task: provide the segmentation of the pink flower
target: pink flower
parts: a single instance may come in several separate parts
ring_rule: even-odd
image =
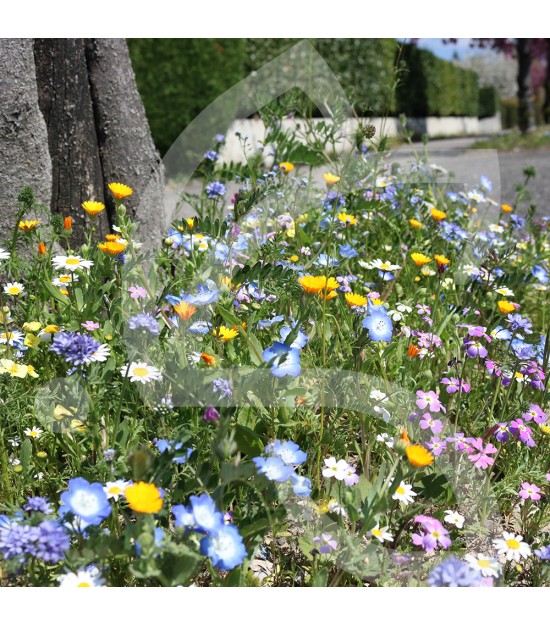
[[[80,325],[86,330],[90,332],[92,332],[100,327],[100,324],[92,321],[88,320]]]
[[[538,404],[531,403],[529,410],[523,413],[522,416],[527,422],[534,420],[538,424],[543,424],[547,420],[547,416],[545,412],[541,408]]]
[[[430,413],[425,413],[422,417],[419,424],[420,424],[421,429],[425,430],[429,428],[433,434],[439,434],[443,429],[443,423],[438,419],[433,419]]]
[[[441,403],[439,399],[439,395],[433,391],[425,392],[420,390],[415,393],[419,399],[416,400],[416,405],[421,409],[427,409],[431,412],[446,412],[445,407]]]
[[[472,446],[475,449],[479,451],[479,453],[475,453],[468,456],[469,460],[474,463],[476,468],[486,469],[489,466],[494,464],[494,458],[489,457],[488,454],[493,454],[497,452],[497,448],[489,442],[484,448],[483,446],[483,440],[480,438],[475,439],[471,438],[467,440]]]
[[[128,290],[130,294],[131,298],[136,299],[144,298],[147,297],[147,293],[145,289],[143,287],[139,286],[129,286]]]
[[[522,482],[522,488],[519,493],[520,497],[525,500],[530,499],[533,501],[540,500],[541,498],[540,491],[541,493],[541,488],[540,488],[534,484],[531,484],[527,482]]]

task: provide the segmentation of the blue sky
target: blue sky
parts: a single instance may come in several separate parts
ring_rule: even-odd
[[[470,39],[459,39],[456,44],[444,44],[441,39],[431,38],[420,38],[418,41],[418,46],[431,51],[438,57],[449,60],[453,58],[453,54],[456,52],[461,60],[476,53],[477,49],[469,47]]]

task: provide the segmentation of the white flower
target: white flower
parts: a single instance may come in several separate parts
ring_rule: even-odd
[[[71,283],[78,282],[79,278],[77,275],[69,274],[61,274],[52,280],[52,284],[55,286],[62,287],[66,285]]]
[[[99,570],[94,566],[90,566],[85,569],[81,569],[74,573],[72,572],[58,576],[59,586],[66,588],[96,587],[104,585],[104,581]]]
[[[106,344],[101,344],[99,348],[90,356],[87,359],[87,363],[96,362],[102,362],[106,361],[110,354],[111,348]]]
[[[494,233],[498,233],[499,234],[504,232],[504,227],[498,224],[489,224],[489,230]]]
[[[8,443],[14,448],[16,448],[20,446],[20,438],[17,436],[13,437],[15,438],[9,439],[8,438]]]
[[[38,439],[41,435],[43,432],[43,430],[37,427],[32,427],[34,428],[28,428],[24,430],[25,435],[29,436],[29,437]]]
[[[412,486],[405,483],[402,481],[392,496],[392,499],[397,500],[407,505],[412,502],[417,495],[417,493],[412,490]]]
[[[10,253],[6,251],[2,248],[0,248],[0,261],[9,259],[10,255]]]
[[[387,532],[388,528],[387,526],[380,528],[378,522],[376,525],[370,532],[371,535],[376,538],[382,543],[385,541],[393,541],[393,536]]]
[[[481,572],[482,576],[487,577],[498,577],[500,573],[501,567],[500,563],[495,558],[478,553],[477,557],[472,555],[466,555],[465,559],[473,569]]]
[[[347,517],[347,513],[346,511],[335,499],[331,499],[328,504],[328,511],[331,513],[338,514],[338,515],[343,517]]]
[[[445,522],[455,526],[460,529],[462,529],[464,524],[465,519],[466,518],[459,513],[451,510],[446,510],[446,515],[444,518]]]
[[[25,288],[24,285],[18,282],[10,282],[5,285],[3,290],[7,295],[17,296],[24,292]]]
[[[52,261],[53,265],[56,270],[61,270],[63,269],[71,272],[75,271],[79,269],[88,269],[94,264],[93,261],[83,259],[82,257],[75,255],[63,256],[65,255],[60,255],[53,258]]]
[[[514,561],[519,562],[521,558],[525,558],[531,556],[531,550],[528,544],[522,541],[523,537],[522,535],[516,535],[512,533],[503,532],[503,538],[493,540],[494,547],[498,550],[498,554],[505,557],[507,561],[516,560]]]
[[[121,374],[125,377],[129,377],[130,381],[135,382],[140,382],[144,384],[157,380],[162,380],[162,373],[155,367],[142,362],[132,362],[121,368]]]
[[[394,445],[394,437],[392,437],[387,433],[384,433],[377,435],[376,440],[379,442],[383,442],[385,445],[391,449],[393,449]]]
[[[387,272],[391,272],[400,269],[400,266],[393,264],[389,261],[382,261],[381,259],[377,259],[367,263],[365,268],[370,269],[378,269]]]
[[[4,332],[0,333],[0,344],[4,344],[8,343],[10,346],[14,347],[18,343],[22,343],[24,340],[24,336],[22,332],[16,331],[10,332]]]
[[[106,486],[103,489],[108,499],[113,499],[117,502],[121,495],[124,495],[126,489],[132,482],[121,480],[115,480],[117,481],[106,482]]]
[[[331,457],[324,460],[325,468],[323,469],[322,474],[325,477],[329,478],[333,477],[338,480],[344,480],[345,477],[347,477],[347,471],[349,466],[347,462],[343,459],[336,461],[335,457]]]
[[[370,395],[369,395],[371,399],[378,401],[382,403],[386,401],[389,397],[384,393],[381,391],[376,389],[371,391]]]
[[[503,296],[507,296],[509,297],[514,296],[514,292],[510,289],[506,287],[502,287],[495,289],[495,292]]]

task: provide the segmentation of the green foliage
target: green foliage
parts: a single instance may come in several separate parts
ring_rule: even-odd
[[[500,109],[500,97],[497,90],[491,86],[484,87],[480,87],[479,92],[479,118],[491,117],[497,114]]]

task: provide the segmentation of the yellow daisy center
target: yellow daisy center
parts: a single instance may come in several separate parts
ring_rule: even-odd
[[[137,367],[133,369],[133,375],[141,377],[145,376],[148,374],[148,370],[146,368],[142,367]]]
[[[81,582],[76,586],[79,587],[91,587],[91,584],[87,582]]]
[[[65,262],[69,265],[76,265],[80,264],[80,260],[76,258],[67,258]]]
[[[399,486],[396,491],[396,493],[400,495],[404,495],[405,493],[405,489],[401,486]]]
[[[516,550],[519,549],[520,545],[520,543],[516,540],[514,539],[510,539],[506,541],[508,548]]]
[[[483,568],[487,568],[491,566],[490,562],[487,560],[481,559],[483,560],[478,560],[478,565]]]

